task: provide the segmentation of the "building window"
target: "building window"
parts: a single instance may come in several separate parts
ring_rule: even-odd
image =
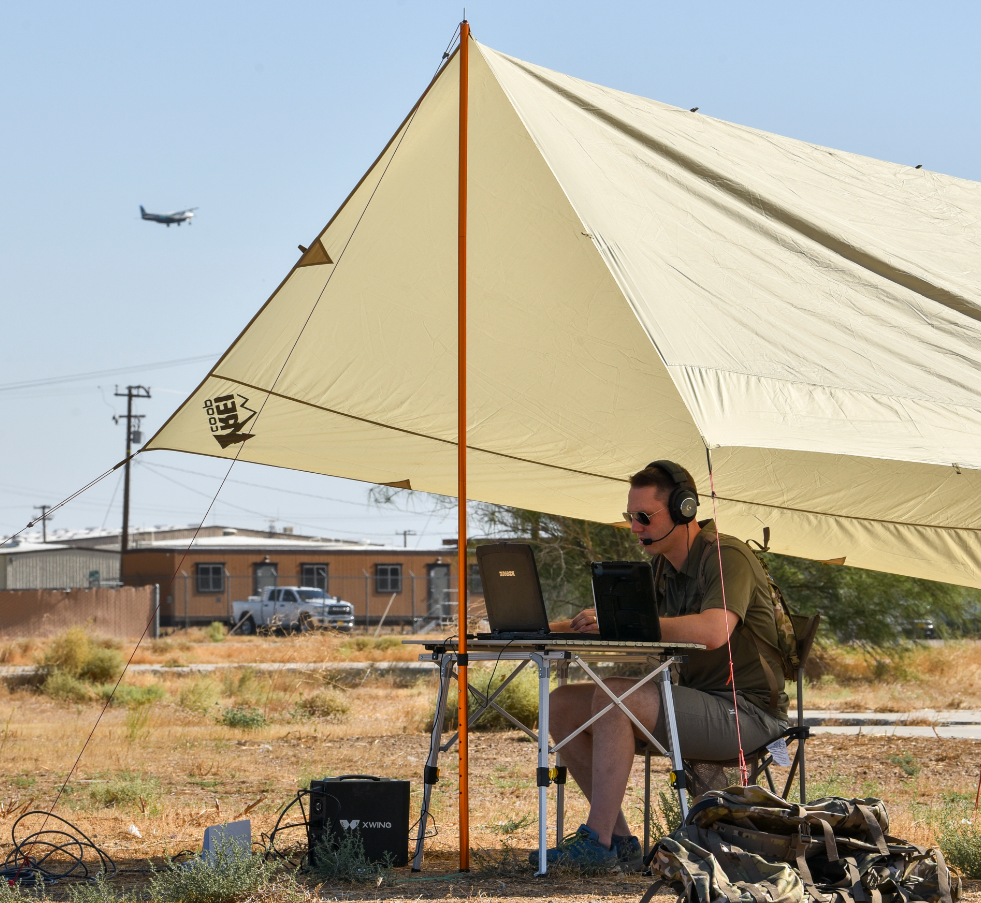
[[[478,564],[470,564],[468,567],[468,591],[472,594],[483,595],[483,590],[482,583]]]
[[[402,564],[375,564],[375,571],[376,593],[382,594],[387,593],[402,593]]]
[[[224,581],[225,567],[223,563],[198,563],[196,567],[197,593],[219,593],[224,592]]]
[[[322,590],[326,593],[328,590],[328,564],[301,564],[301,583],[302,587],[318,588]]]

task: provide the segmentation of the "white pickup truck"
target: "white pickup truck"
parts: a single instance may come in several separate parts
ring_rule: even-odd
[[[349,632],[354,626],[354,605],[327,594],[319,588],[294,587],[266,587],[261,596],[250,596],[247,601],[232,601],[233,626],[237,633],[246,635],[255,634],[259,628],[305,631],[320,628],[332,628]]]

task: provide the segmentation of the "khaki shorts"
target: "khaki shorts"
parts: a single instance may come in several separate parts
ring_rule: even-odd
[[[683,758],[710,761],[726,761],[738,758],[739,743],[732,695],[717,696],[694,689],[676,685],[672,687],[681,752]],[[782,721],[739,696],[738,701],[739,723],[739,735],[744,753],[749,753],[773,741],[787,728],[787,722]],[[667,748],[667,729],[662,707],[652,735]],[[643,748],[643,742],[638,742],[638,747]]]

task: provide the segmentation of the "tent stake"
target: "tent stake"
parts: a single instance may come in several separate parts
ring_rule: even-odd
[[[469,26],[465,18],[460,27],[459,181],[458,196],[458,611],[459,657],[458,661],[459,781],[460,871],[469,871],[468,703],[467,618],[467,370],[466,292],[467,262],[467,186]]]

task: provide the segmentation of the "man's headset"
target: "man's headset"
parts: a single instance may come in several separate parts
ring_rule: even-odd
[[[668,501],[668,511],[674,525],[664,536],[653,539],[644,538],[640,541],[645,545],[649,545],[664,539],[678,526],[692,522],[695,518],[699,501],[697,491],[690,485],[689,480],[683,469],[673,462],[668,460],[660,460],[649,463],[645,469],[658,468],[668,474],[675,484]]]

